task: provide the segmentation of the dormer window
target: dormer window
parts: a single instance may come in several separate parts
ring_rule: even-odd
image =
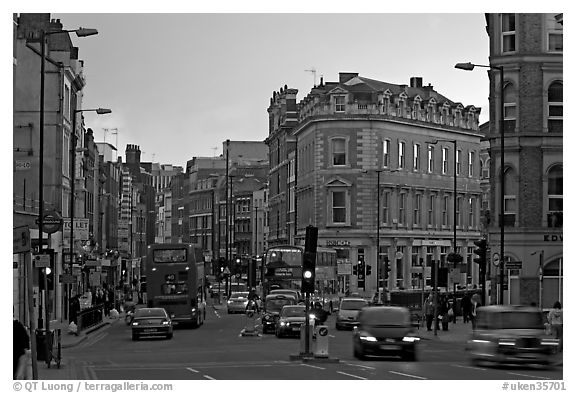
[[[336,96],[334,97],[335,103],[335,112],[338,113],[344,113],[345,111],[345,96]]]

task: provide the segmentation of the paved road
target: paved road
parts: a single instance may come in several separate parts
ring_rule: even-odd
[[[290,360],[290,355],[300,353],[300,343],[298,339],[279,339],[272,335],[245,338],[240,335],[245,319],[244,315],[230,315],[210,308],[205,325],[197,329],[181,328],[175,329],[173,340],[153,339],[132,342],[129,328],[121,321],[93,334],[77,346],[64,350],[64,367],[59,370],[41,370],[40,379],[123,380],[313,380],[423,380],[427,379],[454,380],[562,380],[562,369],[483,367],[470,366],[462,343],[434,340],[422,340],[419,362],[407,362],[394,359],[380,359],[360,361],[352,357],[351,331],[330,330],[330,357],[339,359],[339,363],[304,363]],[[327,323],[330,328],[334,326],[331,316]]]

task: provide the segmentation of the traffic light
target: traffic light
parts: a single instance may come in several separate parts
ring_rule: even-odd
[[[482,238],[482,239],[475,241],[474,242],[474,243],[477,247],[474,251],[475,254],[479,256],[474,259],[475,263],[479,264],[481,270],[484,270],[486,268],[487,256],[487,243],[486,239]]]
[[[363,280],[365,275],[365,266],[364,261],[360,260],[358,264],[358,278],[359,280]]]
[[[366,268],[366,276],[372,275],[371,274],[371,265],[367,265]]]
[[[317,228],[310,225],[306,227],[305,248],[302,265],[302,274],[301,291],[304,293],[314,293],[315,279],[316,250],[317,246],[317,242],[318,228]]]
[[[353,275],[358,275],[358,265],[353,265]]]
[[[390,266],[389,265],[389,260],[387,256],[384,256],[384,261],[383,276],[384,280],[387,280],[389,278],[389,274],[391,270]]]
[[[241,259],[237,257],[236,259],[235,257],[234,274],[241,274],[242,272],[242,270]]]

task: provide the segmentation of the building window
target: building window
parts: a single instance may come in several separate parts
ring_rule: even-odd
[[[414,194],[414,215],[413,222],[415,226],[420,226],[421,224],[421,196],[420,194],[416,194],[415,196]]]
[[[436,195],[432,194],[429,196],[428,211],[428,225],[434,227],[436,226],[435,211]]]
[[[428,173],[433,173],[434,171],[434,146],[430,145],[428,147]]]
[[[516,104],[516,91],[514,86],[511,82],[505,85],[504,92],[504,133],[512,133],[515,131],[517,111]]]
[[[505,14],[507,13],[501,15],[502,47],[502,53],[512,52],[516,52],[515,27],[515,14]]]
[[[460,175],[462,171],[462,162],[461,155],[462,157],[462,152],[461,150],[457,150],[456,153],[456,175]]]
[[[384,140],[383,143],[383,159],[382,164],[384,168],[388,168],[390,163],[390,140]]]
[[[469,207],[469,212],[468,223],[469,227],[474,228],[476,227],[475,217],[476,199],[477,198],[471,197],[468,199]]]
[[[488,158],[482,168],[482,178],[485,179],[489,179],[490,177],[490,159]]]
[[[385,225],[389,225],[390,221],[389,219],[390,207],[390,192],[385,190],[382,194],[381,199],[382,212],[381,223]]]
[[[447,147],[443,147],[442,150],[442,174],[447,174],[448,170],[448,149]]]
[[[555,133],[563,133],[563,84],[557,81],[552,83],[548,89],[548,132]]]
[[[340,113],[346,112],[345,111],[345,96],[335,96],[335,112]]]
[[[475,157],[475,153],[473,152],[469,152],[468,159],[468,175],[469,177],[473,177],[474,175],[474,169]]]
[[[504,226],[514,226],[517,208],[516,203],[516,194],[514,184],[514,174],[512,168],[506,168],[504,175]]]
[[[63,143],[62,164],[62,171],[65,176],[70,176],[71,172],[70,171],[70,164],[69,160],[70,154],[70,135],[66,132],[64,132],[63,139]],[[66,206],[68,205],[64,205],[62,206]]]
[[[457,197],[456,204],[456,220],[455,220],[457,227],[463,228],[463,215],[461,214],[462,210],[462,206],[463,198],[461,197]]]
[[[398,167],[399,169],[403,169],[405,166],[405,142],[400,141],[399,143],[398,141]]]
[[[563,225],[563,173],[563,169],[561,165],[555,165],[548,173],[548,189],[547,193],[548,197],[548,227],[562,227]]]
[[[399,196],[399,224],[402,225],[406,225],[406,193],[400,193]]]
[[[420,168],[420,145],[418,144],[414,144],[413,147],[413,169],[414,171],[418,171]]]
[[[335,190],[330,192],[331,200],[330,199],[331,215],[331,224],[346,224],[348,220],[347,219],[347,213],[348,209],[347,197],[346,191],[337,191]]]
[[[442,225],[444,226],[448,226],[448,217],[449,201],[449,197],[447,196],[443,196],[442,201]]]
[[[548,39],[548,52],[563,52],[563,31],[562,18],[557,18],[557,15],[553,14],[552,15],[548,14],[547,17]]]
[[[341,166],[346,165],[346,151],[347,143],[346,139],[342,138],[335,138],[331,140],[332,152],[332,166]]]
[[[65,85],[64,98],[64,107],[63,114],[66,119],[71,119],[70,114],[71,114],[70,107],[70,90],[69,86]]]

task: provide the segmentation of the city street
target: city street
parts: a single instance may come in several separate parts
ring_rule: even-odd
[[[242,337],[240,333],[244,325],[245,315],[227,315],[225,309],[219,310],[210,307],[205,324],[198,329],[175,328],[173,340],[155,339],[132,342],[129,328],[121,319],[104,329],[92,333],[89,338],[72,348],[64,349],[64,367],[60,369],[46,369],[44,364],[40,365],[40,379],[133,380],[297,380],[355,380],[367,379],[376,380],[511,380],[562,380],[562,366],[549,369],[538,367],[479,367],[470,365],[465,355],[463,342],[426,339],[421,341],[419,362],[407,362],[394,359],[373,359],[366,361],[359,361],[352,356],[351,339],[352,331],[335,331],[333,316],[329,317],[330,358],[339,358],[338,363],[290,361],[290,355],[299,353],[299,340],[288,338],[278,339],[272,334],[256,337]],[[450,332],[438,332],[440,336]],[[420,332],[429,337],[430,333]]]

